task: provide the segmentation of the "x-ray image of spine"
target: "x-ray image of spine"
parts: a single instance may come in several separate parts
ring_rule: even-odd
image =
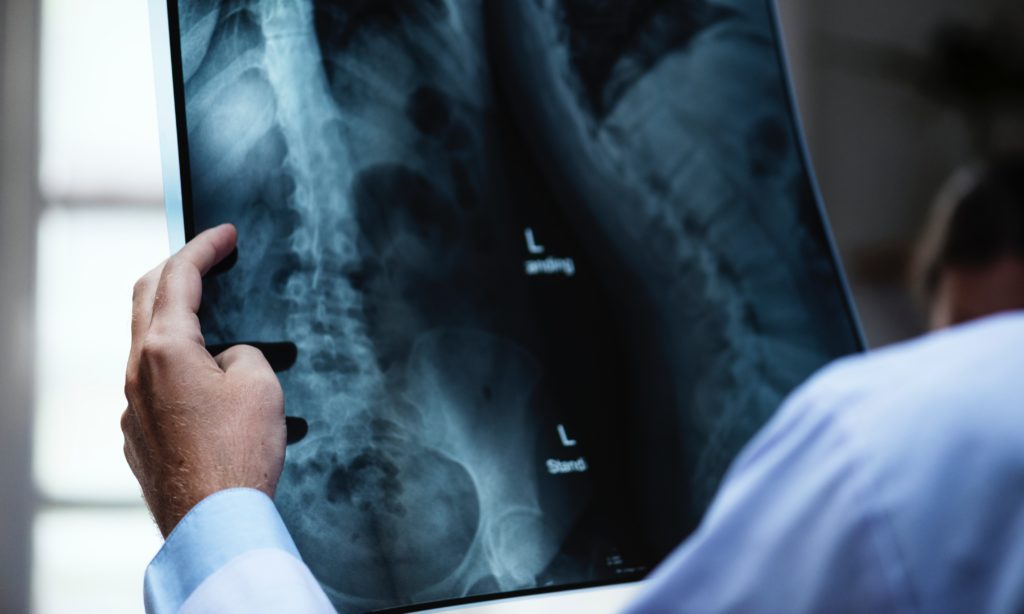
[[[672,515],[701,512],[735,454],[796,384],[830,357],[849,352],[858,344],[851,326],[842,316],[844,305],[800,154],[767,2],[744,0],[664,2],[592,2],[583,0],[490,4],[502,71],[510,89],[529,88],[545,95],[522,98],[517,110],[521,121],[537,128],[529,133],[537,156],[575,224],[589,228],[605,271],[621,271],[622,278],[606,275],[607,282],[631,288],[622,308],[653,324],[633,327],[636,349],[662,344],[658,365],[648,365],[637,374],[643,389],[657,390],[677,408],[675,429],[668,431],[659,403],[637,404],[649,412],[647,442],[660,438],[675,450],[693,478],[685,500],[665,507],[666,521],[651,526],[670,527]],[[645,490],[655,507],[667,494],[654,482]]]
[[[694,527],[730,460],[788,392],[815,368],[857,346],[800,156],[766,2],[750,0],[521,0],[181,0],[178,5],[192,212],[197,230],[228,220],[239,228],[239,256],[234,267],[207,280],[201,317],[208,344],[287,341],[298,348],[294,365],[281,373],[288,415],[305,419],[309,433],[290,446],[276,502],[305,559],[341,613],[507,592],[635,578],[651,567]]]

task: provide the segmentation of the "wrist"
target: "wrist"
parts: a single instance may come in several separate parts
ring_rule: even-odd
[[[236,490],[247,490],[258,491],[273,500],[275,492],[273,485],[266,483],[256,483],[251,479],[236,478],[232,479],[224,479],[203,483],[196,483],[188,478],[188,471],[185,476],[165,482],[166,486],[159,492],[148,498],[149,506],[158,527],[165,539],[169,536],[185,517],[203,501],[222,492]]]

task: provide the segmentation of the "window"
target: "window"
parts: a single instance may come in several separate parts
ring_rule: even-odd
[[[36,377],[33,476],[39,500],[33,527],[32,604],[36,614],[141,612],[143,568],[160,546],[161,538],[144,507],[137,486],[123,458],[119,416],[125,405],[122,390],[130,333],[130,301],[133,281],[167,256],[168,245],[162,205],[159,153],[147,3],[136,0],[106,0],[100,3],[77,0],[43,0],[40,71],[40,188],[45,204],[38,223],[36,303]]]

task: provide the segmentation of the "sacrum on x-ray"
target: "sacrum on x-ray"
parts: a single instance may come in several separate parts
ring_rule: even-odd
[[[257,342],[278,367],[294,429],[276,502],[306,561],[340,612],[359,612],[630,580],[641,577],[695,527],[732,458],[793,387],[830,359],[860,349],[859,337],[810,178],[789,94],[772,3],[760,0],[168,0],[185,234],[229,220],[240,229],[237,259],[206,280],[200,317],[209,346]]]

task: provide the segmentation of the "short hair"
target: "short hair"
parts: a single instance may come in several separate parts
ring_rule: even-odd
[[[1024,156],[1005,156],[970,165],[956,172],[944,186],[937,197],[914,259],[912,274],[915,289],[921,298],[930,301],[936,293],[943,270],[950,268],[983,268],[1007,257],[1024,258]]]

